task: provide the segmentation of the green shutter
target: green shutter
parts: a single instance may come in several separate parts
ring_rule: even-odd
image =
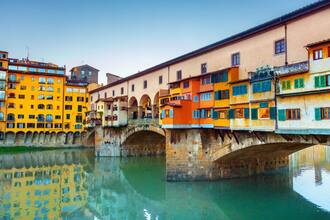
[[[258,108],[252,108],[251,111],[251,119],[254,120],[258,120]]]
[[[290,80],[286,81],[287,85],[286,84],[287,89],[291,89],[291,81]]]
[[[294,88],[299,88],[299,79],[295,79],[294,82]]]
[[[270,107],[270,119],[275,120],[276,114],[276,107]]]
[[[212,118],[216,120],[217,118],[218,120],[218,112],[213,109],[212,110]]]
[[[315,88],[319,88],[320,86],[320,77],[319,76],[315,76],[314,78]]]
[[[278,120],[281,121],[285,121],[286,119],[286,114],[284,109],[280,109],[279,111],[278,109]]]
[[[322,75],[324,76],[320,76],[320,87],[326,87],[326,75]]]
[[[249,119],[249,108],[245,108],[244,111],[244,115],[245,119]]]
[[[229,119],[234,119],[235,110],[234,109],[230,109],[229,112]]]
[[[304,78],[301,78],[300,81],[300,88],[304,88]]]
[[[319,108],[315,108],[315,120],[321,120],[321,109]]]
[[[282,90],[286,90],[286,81],[282,81],[281,84]]]

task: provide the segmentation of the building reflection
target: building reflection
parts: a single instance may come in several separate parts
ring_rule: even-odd
[[[83,183],[85,180],[84,164],[77,152],[72,151],[66,152],[62,152],[59,156],[54,151],[50,152],[39,152],[27,153],[16,155],[0,155],[0,216],[4,219],[22,219],[26,220],[33,219],[60,219],[63,214],[67,215],[86,205],[87,201],[87,191]]]

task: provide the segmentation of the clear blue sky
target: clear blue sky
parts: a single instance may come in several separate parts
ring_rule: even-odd
[[[66,65],[68,70],[73,66],[87,63],[101,70],[100,82],[105,82],[105,73],[110,72],[124,77],[183,54],[217,41],[314,2],[315,0],[180,0],[61,0],[11,0],[1,2],[1,21],[0,50],[5,50],[9,52],[11,57],[19,58],[26,57],[26,47],[30,47],[30,59],[56,63],[60,65]]]

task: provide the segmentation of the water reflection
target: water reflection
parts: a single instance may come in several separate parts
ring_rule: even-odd
[[[164,180],[165,172],[165,158],[94,158],[92,151],[76,151],[72,150],[60,151],[38,152],[10,155],[0,155],[0,219],[150,219],[243,219],[330,219],[330,190],[330,148],[314,147],[298,153],[292,156],[289,169],[276,173],[250,178],[229,180],[218,182],[200,182],[168,183]]]

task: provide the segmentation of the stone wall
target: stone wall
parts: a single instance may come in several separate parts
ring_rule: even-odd
[[[28,133],[20,132],[15,133],[13,132],[7,132],[2,140],[0,140],[0,147],[24,146],[31,147],[94,147],[94,137],[93,132],[86,132],[78,133],[80,132],[74,133],[70,132],[66,133],[62,132],[54,133],[56,132],[26,132]]]

